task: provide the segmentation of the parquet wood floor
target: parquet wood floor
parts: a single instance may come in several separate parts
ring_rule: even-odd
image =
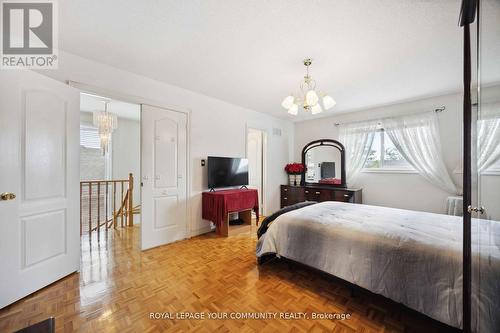
[[[385,299],[367,292],[352,293],[348,285],[334,278],[299,265],[282,261],[274,261],[259,267],[256,263],[255,250],[256,238],[253,233],[224,238],[209,234],[143,252],[139,250],[139,227],[110,231],[109,242],[82,239],[81,272],[73,274],[31,295],[0,311],[0,332],[11,332],[52,316],[56,318],[56,332],[181,332],[185,331],[204,332],[324,332],[411,332],[426,333],[451,331],[447,327]],[[352,315],[350,320],[318,320],[304,319],[290,320],[278,319],[258,320],[174,319],[150,320],[150,312],[184,313],[188,311],[211,312],[344,312]]]

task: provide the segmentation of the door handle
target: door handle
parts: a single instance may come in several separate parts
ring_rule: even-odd
[[[0,195],[0,200],[4,200],[6,201],[8,200],[12,200],[16,198],[16,195],[13,193],[9,192],[5,192],[1,194]]]
[[[484,214],[485,212],[485,208],[481,206],[480,207],[476,207],[468,206],[468,209],[467,209],[469,213],[475,212],[476,213]]]

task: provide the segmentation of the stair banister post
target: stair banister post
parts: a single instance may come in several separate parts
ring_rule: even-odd
[[[134,186],[133,181],[134,181],[132,173],[129,173],[129,185],[128,192],[129,190],[128,203],[128,211],[127,209],[128,217],[128,222],[129,226],[133,226],[133,190]]]

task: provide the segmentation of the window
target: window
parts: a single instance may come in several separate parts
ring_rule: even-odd
[[[413,170],[412,166],[408,163],[400,153],[387,134],[382,129],[376,132],[370,152],[364,166],[365,170]]]
[[[109,179],[111,167],[111,150],[108,154],[103,155],[100,145],[100,140],[97,128],[88,125],[80,124],[80,180],[94,180]]]
[[[98,134],[97,128],[89,126],[81,125],[80,128],[80,146],[82,146],[86,148],[96,149],[100,149],[100,142]]]
[[[313,155],[314,154],[306,154],[306,166],[307,170],[306,175],[306,181],[309,182],[315,182],[316,176],[315,170],[316,171]]]

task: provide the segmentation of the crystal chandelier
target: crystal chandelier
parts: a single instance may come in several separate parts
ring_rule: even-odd
[[[300,107],[301,105],[306,112],[311,111],[312,114],[317,114],[322,112],[323,108],[327,110],[333,107],[336,103],[332,97],[321,92],[316,92],[316,83],[309,74],[309,67],[312,63],[312,59],[305,59],[303,62],[306,67],[306,73],[303,80],[300,84],[300,95],[291,94],[284,99],[281,105],[288,110],[288,113],[294,116],[298,114],[299,105]],[[323,107],[319,104],[320,96],[321,96]]]
[[[93,123],[98,129],[98,133],[100,138],[101,148],[103,152],[103,156],[108,150],[108,146],[111,138],[112,133],[117,127],[117,118],[116,114],[108,112],[108,106],[109,102],[105,101],[105,111],[93,111]]]

